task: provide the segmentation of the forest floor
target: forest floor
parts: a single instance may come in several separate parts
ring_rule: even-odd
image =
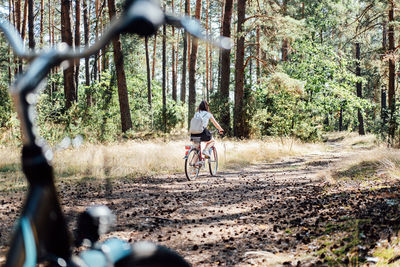
[[[374,164],[366,161],[344,171],[332,171],[338,166],[371,151],[370,145],[346,145],[341,138],[326,141],[327,149],[323,152],[314,152],[306,155],[286,157],[271,163],[262,163],[222,171],[214,178],[204,171],[196,181],[187,181],[183,173],[136,178],[102,179],[88,178],[73,182],[60,180],[57,185],[67,217],[75,219],[78,212],[93,204],[105,204],[117,215],[117,224],[110,236],[117,236],[129,241],[150,240],[174,249],[194,266],[312,266],[348,264],[359,265],[400,264],[399,235],[400,218],[399,213],[400,199],[399,180],[388,177],[387,172],[376,169]],[[16,218],[24,192],[2,190],[0,194],[0,266],[3,262],[9,233]],[[71,219],[71,229],[75,226]]]

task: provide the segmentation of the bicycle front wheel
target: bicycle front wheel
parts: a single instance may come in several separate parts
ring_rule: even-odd
[[[185,160],[185,172],[186,176],[189,181],[194,180],[198,177],[199,173],[200,167],[198,164],[199,160],[199,155],[198,151],[193,149],[194,150],[190,150]]]
[[[218,157],[216,148],[213,146],[212,148],[211,146],[209,153],[210,151],[210,158],[208,160],[210,174],[213,176],[215,176],[217,172],[218,168]]]

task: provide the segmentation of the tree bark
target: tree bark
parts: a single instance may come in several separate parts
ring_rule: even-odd
[[[43,44],[44,27],[44,0],[41,0],[40,11],[40,46],[44,45]]]
[[[15,11],[16,23],[16,27],[19,33],[21,33],[22,28],[21,27],[21,1],[23,0],[15,0]]]
[[[189,98],[188,117],[188,121],[189,123],[192,117],[193,117],[195,112],[196,98],[196,78],[195,80],[196,70],[197,53],[198,47],[198,41],[196,38],[192,38],[192,50],[190,54],[189,78]],[[196,6],[195,17],[196,19],[200,19],[201,11],[201,0],[196,0]]]
[[[171,58],[172,64],[171,68],[172,80],[172,98],[176,103],[177,99],[177,85],[176,66],[176,60],[175,39],[175,29],[176,28],[172,27],[172,39]],[[171,1],[172,13],[176,13],[175,12],[174,0]]]
[[[356,73],[357,77],[361,77],[361,73],[360,62],[361,59],[360,54],[360,43],[356,43]],[[360,108],[359,107],[357,112],[358,114],[359,130],[359,134],[361,135],[365,135],[364,125],[362,113]],[[361,99],[362,97],[362,84],[361,82],[357,82],[356,86],[357,92],[357,97]]]
[[[237,45],[236,52],[235,75],[235,101],[234,124],[234,136],[241,138],[247,138],[249,133],[248,128],[246,123],[246,119],[244,107],[244,46],[243,25],[245,20],[245,16],[246,0],[238,0],[237,8],[238,12],[237,27]]]
[[[147,94],[149,109],[151,112],[152,108],[152,99],[151,80],[151,75],[150,66],[149,55],[148,42],[148,38],[146,35],[145,40],[145,48],[146,60],[147,78]]]
[[[87,0],[82,0],[83,8],[83,15],[84,35],[84,42],[85,46],[88,46],[89,42],[89,30],[88,13],[88,9]],[[90,86],[90,72],[89,57],[85,57],[85,84],[87,87]],[[86,101],[88,106],[92,106],[92,96],[89,89],[86,92]]]
[[[95,30],[95,38],[97,41],[99,34],[99,0],[95,0],[95,15],[96,19]],[[93,75],[92,79],[94,80],[98,80],[98,68],[99,52],[96,52],[94,55],[93,65],[92,74]]]
[[[71,28],[70,11],[70,0],[61,0],[61,35],[62,41],[71,46],[73,45],[73,41]],[[70,65],[68,69],[64,69],[63,73],[64,77],[64,92],[66,100],[65,106],[68,110],[71,107],[72,103],[76,101],[74,77],[74,66],[73,61],[70,61]]]
[[[394,21],[394,2],[390,5],[392,5],[388,15],[389,19],[388,41],[389,41],[389,69],[388,92],[388,104],[390,111],[390,118],[389,135],[393,140],[396,126],[394,115],[395,113],[395,59],[394,55],[395,51],[395,42],[394,27],[392,22]]]
[[[209,101],[209,83],[210,85],[209,79],[210,81],[209,72],[209,45],[210,44],[206,43],[206,81],[206,100]],[[205,21],[206,32],[208,35],[209,31],[208,25],[209,21],[209,0],[207,0],[206,3],[207,6],[206,11],[206,23]]]
[[[22,24],[19,26],[21,27],[20,31],[22,40],[25,40],[26,30],[27,19],[28,7],[28,1],[30,0],[25,0],[24,4],[23,13]],[[18,64],[18,73],[22,73],[23,67],[23,60],[19,58],[18,60],[17,58]]]
[[[384,127],[386,125],[387,121],[387,98],[386,100],[387,94],[386,89],[387,88],[383,87],[381,89],[381,111],[382,127]],[[382,40],[382,53],[381,60],[385,59],[384,58],[384,56],[387,52],[387,25],[386,21],[383,21]]]
[[[127,87],[125,74],[124,67],[124,63],[122,51],[121,46],[120,37],[119,35],[114,37],[112,41],[113,45],[114,55],[114,61],[116,70],[117,78],[118,92],[120,108],[122,132],[125,132],[132,128],[132,123],[129,104]],[[115,4],[114,0],[108,0],[108,4],[109,14],[110,20],[116,16]]]
[[[34,0],[28,0],[28,38],[29,38],[28,42],[29,48],[34,49],[35,47],[34,27]]]
[[[221,70],[220,84],[221,110],[221,116],[220,121],[221,127],[225,130],[227,134],[231,134],[230,117],[229,91],[230,79],[230,72],[231,60],[230,58],[231,50],[221,50],[221,62],[220,66]],[[231,21],[233,5],[233,0],[226,0],[223,20],[222,27],[222,35],[226,37],[231,37]]]
[[[157,37],[157,32],[154,37],[153,49],[153,53],[152,68],[152,80],[154,79],[155,75],[155,71],[156,57],[156,53]]]
[[[11,62],[12,57],[11,48],[12,47],[8,46],[8,54],[7,58],[8,62],[8,83],[11,84],[12,78],[12,70],[11,66],[12,60]],[[11,25],[12,21],[12,0],[9,4],[9,9],[8,20]]]
[[[188,39],[188,35],[185,31],[183,34],[183,44],[182,63],[182,74],[181,87],[181,91],[180,98],[182,103],[185,103],[186,101],[186,83],[187,63],[187,59]],[[190,0],[185,0],[185,13],[187,16],[188,12],[188,1]]]
[[[222,68],[222,54],[223,50],[221,49],[219,49],[218,58],[218,75],[217,79],[218,83],[218,88],[221,88],[221,84]],[[223,36],[224,24],[225,16],[226,0],[223,0],[222,2],[221,13],[220,26],[221,24],[220,31],[220,35]],[[231,11],[230,18],[232,13]],[[230,28],[230,24],[229,22],[229,26]],[[230,35],[230,31],[229,29],[229,33]]]
[[[75,49],[79,49],[81,40],[80,23],[81,25],[81,7],[80,9],[81,1],[80,3],[81,0],[75,0]],[[77,59],[75,62],[75,79],[76,97],[78,98],[79,75],[80,65],[80,59]]]
[[[83,0],[83,15],[84,35],[84,42],[85,46],[88,46],[89,42],[89,30],[88,13],[88,9],[87,0]],[[90,66],[89,62],[90,58],[86,56],[85,61],[85,86],[89,87],[90,85]],[[93,103],[92,95],[89,89],[87,87],[86,92],[86,100],[87,106],[91,106]]]
[[[259,59],[261,58],[261,54],[260,37],[260,28],[258,25],[256,32],[256,52],[257,57],[256,64],[256,74],[257,78],[256,83],[259,84],[260,84],[261,72],[261,68]]]
[[[167,126],[166,107],[166,26],[164,23],[163,27],[162,46],[162,114],[163,130],[165,134],[167,130]],[[164,9],[165,11],[165,7],[164,5]]]
[[[187,56],[188,70],[190,67],[190,56],[191,50],[190,52],[191,44],[191,38],[188,38],[187,40],[188,46],[187,52]],[[187,0],[186,5],[187,11],[186,15],[190,17],[191,15],[191,5],[190,7],[191,1],[189,0]]]
[[[24,41],[25,40],[26,34],[27,23],[28,13],[28,5],[30,0],[25,0],[24,5],[23,14],[23,18],[21,28],[21,37]]]
[[[289,47],[288,43],[288,39],[285,37],[284,37],[281,50],[282,56],[281,60],[283,61],[287,61],[288,57],[288,47]],[[287,4],[288,0],[283,0],[282,9],[283,16],[286,16],[287,14]]]

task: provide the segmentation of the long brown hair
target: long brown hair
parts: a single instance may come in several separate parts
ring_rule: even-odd
[[[203,100],[199,105],[197,109],[198,113],[200,111],[205,111],[210,112],[209,107],[209,105],[207,101],[205,100]]]

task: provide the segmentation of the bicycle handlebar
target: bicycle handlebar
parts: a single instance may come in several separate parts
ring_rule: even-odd
[[[69,60],[88,57],[96,53],[112,40],[111,39],[119,34],[131,33],[132,34],[137,34],[141,36],[150,36],[156,33],[160,26],[164,24],[179,28],[185,29],[190,35],[203,40],[223,49],[230,49],[232,45],[231,39],[227,37],[220,37],[214,41],[210,35],[204,34],[201,24],[197,20],[187,16],[179,17],[169,14],[163,12],[157,1],[151,0],[127,0],[121,16],[112,20],[108,28],[98,40],[91,46],[77,49],[73,49],[66,45],[59,46],[57,50],[60,60]],[[41,53],[26,49],[20,36],[14,27],[7,22],[0,22],[0,30],[4,33],[12,48],[15,54],[19,57],[31,60],[37,58]]]
[[[155,34],[161,25],[166,24],[179,28],[183,28],[190,34],[195,37],[206,41],[223,49],[230,49],[232,45],[230,38],[224,37],[214,40],[208,35],[203,33],[203,29],[198,21],[187,17],[179,17],[163,12],[159,4],[156,0],[127,0],[124,5],[124,9],[120,16],[112,20],[109,27],[99,39],[91,46],[77,49],[73,49],[65,44],[39,52],[26,49],[21,38],[13,26],[5,22],[0,23],[0,30],[4,32],[5,36],[13,49],[15,54],[19,57],[34,61],[24,74],[20,76],[12,87],[11,92],[16,103],[23,134],[22,138],[25,145],[43,146],[44,143],[38,135],[34,124],[35,114],[33,106],[36,102],[36,89],[52,68],[59,65],[64,61],[73,59],[89,57],[97,52],[110,42],[113,37],[126,33],[137,34],[141,36],[149,36]],[[48,155],[50,157],[51,153],[45,151]]]

